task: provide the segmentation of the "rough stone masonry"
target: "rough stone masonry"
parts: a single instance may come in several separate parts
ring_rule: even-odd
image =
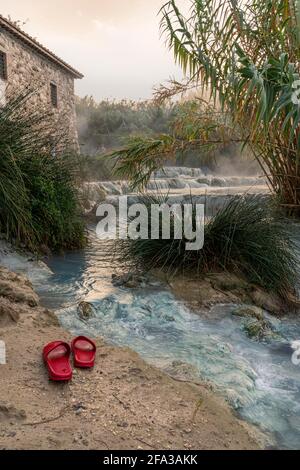
[[[77,71],[46,48],[33,38],[19,28],[18,24],[8,20],[0,15],[0,98],[3,104],[7,96],[22,90],[26,87],[34,87],[37,91],[32,99],[42,108],[47,108],[53,112],[53,117],[64,129],[72,142],[73,142],[78,149],[78,139],[76,121],[74,86],[74,80],[83,78],[83,75]]]

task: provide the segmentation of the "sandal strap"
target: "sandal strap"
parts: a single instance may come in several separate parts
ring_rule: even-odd
[[[54,341],[56,342],[52,342],[45,346],[43,350],[43,355],[45,359],[47,358],[50,353],[59,347],[62,346],[66,349],[66,355],[69,356],[70,356],[71,352],[71,349],[68,343],[61,341]]]
[[[72,346],[73,348],[75,347],[77,342],[81,340],[81,341],[85,341],[92,345],[94,351],[96,351],[96,346],[95,344],[91,339],[84,336],[79,336],[75,338],[74,338],[72,342]]]

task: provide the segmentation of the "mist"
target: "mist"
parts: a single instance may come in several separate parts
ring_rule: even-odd
[[[93,95],[97,100],[108,99],[151,99],[153,87],[171,77],[182,78],[182,72],[174,63],[173,54],[168,51],[159,33],[159,19],[158,12],[164,1],[160,0],[112,0],[108,2],[104,0],[73,0],[54,0],[50,2],[42,2],[35,0],[10,0],[12,1],[0,0],[1,13],[5,16],[19,21],[22,28],[49,49],[84,74],[84,80],[76,80],[75,87],[77,96]]]

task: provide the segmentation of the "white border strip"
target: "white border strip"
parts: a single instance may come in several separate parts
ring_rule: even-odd
[[[6,363],[6,346],[4,341],[2,340],[0,340],[0,365],[5,365]]]

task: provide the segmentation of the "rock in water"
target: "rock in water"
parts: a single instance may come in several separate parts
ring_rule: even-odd
[[[83,320],[87,320],[93,317],[94,317],[94,309],[92,305],[88,302],[84,301],[81,301],[78,306],[78,311],[79,317]]]
[[[247,321],[244,325],[244,329],[248,336],[253,339],[262,340],[274,337],[274,333],[269,322],[264,319],[257,320],[255,319],[256,320],[251,320]]]
[[[267,292],[258,287],[253,290],[249,294],[252,300],[256,305],[273,314],[278,315],[282,314],[284,311],[284,307],[280,298],[276,294]]]
[[[244,306],[239,306],[235,308],[232,312],[232,315],[236,316],[245,317],[255,318],[255,319],[260,321],[264,319],[263,310],[260,308],[255,306],[249,305],[242,305]]]
[[[267,319],[265,314],[262,308],[256,306],[250,305],[243,305],[239,306],[232,310],[232,315],[240,317],[244,319],[244,323],[243,328],[248,336],[253,339],[261,340],[274,338],[278,335],[274,330],[272,323]]]
[[[150,283],[150,279],[146,276],[137,273],[129,272],[128,273],[121,275],[112,274],[112,284],[116,287],[124,287],[132,289],[136,288],[140,288],[144,287]]]

